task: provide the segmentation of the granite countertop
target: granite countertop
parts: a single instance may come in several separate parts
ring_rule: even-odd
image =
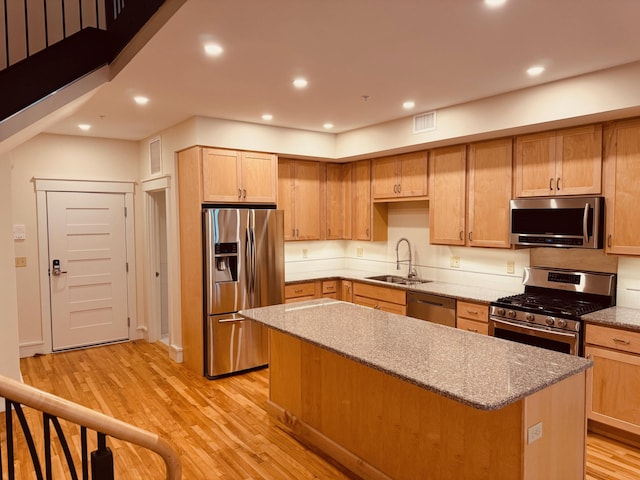
[[[640,331],[640,309],[616,306],[590,313],[582,317],[587,323],[596,324],[631,330]]]
[[[469,332],[332,299],[320,299],[296,303],[242,310],[243,315],[271,327],[416,385],[478,409],[487,410],[499,409],[586,369],[592,365],[591,360]]]
[[[288,274],[286,277],[286,284],[317,280],[338,278],[365,282],[390,288],[417,291],[441,295],[461,300],[476,302],[488,303],[496,300],[499,298],[512,295],[522,291],[511,291],[475,286],[469,286],[443,282],[434,281],[413,285],[408,285],[396,284],[365,278],[378,275],[374,272],[368,272],[356,270],[344,269],[345,270],[318,271],[301,274]]]

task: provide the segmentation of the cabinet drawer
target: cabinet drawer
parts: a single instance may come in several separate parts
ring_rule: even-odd
[[[640,332],[634,332],[597,325],[588,324],[586,327],[586,343],[638,354],[640,354]]]
[[[307,296],[311,296],[313,299],[315,295],[315,282],[308,282],[306,283],[300,283],[289,285],[285,285],[285,298],[288,299]]]
[[[467,302],[461,301],[457,301],[457,317],[460,318],[468,319],[485,322],[488,322],[488,316],[489,306],[487,305]]]
[[[367,284],[354,282],[353,289],[354,296],[368,297],[372,299],[378,299],[385,302],[395,303],[401,305],[406,306],[406,291],[397,289],[381,287]]]
[[[389,313],[393,313],[401,315],[406,315],[406,306],[380,300],[372,298],[355,295],[353,301],[356,304],[372,308],[381,310]]]
[[[336,280],[331,280],[329,281],[323,281],[322,284],[322,291],[323,295],[331,294],[333,293],[337,293],[338,289],[338,281]]]
[[[308,300],[312,300],[315,299],[315,295],[307,295],[303,296],[295,297],[290,297],[285,299],[285,304],[287,304],[296,302],[300,302]]]
[[[457,318],[457,328],[472,332],[481,334],[488,335],[488,323],[485,321],[479,321],[462,318]]]

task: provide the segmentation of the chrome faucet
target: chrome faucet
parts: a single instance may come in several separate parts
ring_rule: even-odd
[[[395,248],[396,252],[396,264],[397,270],[399,270],[401,261],[399,258],[399,246],[402,241],[405,241],[407,244],[409,252],[408,265],[408,271],[407,278],[412,278],[417,275],[415,271],[412,266],[412,259],[411,244],[407,238],[402,237],[398,241]],[[403,260],[403,262],[405,261],[407,260]]]

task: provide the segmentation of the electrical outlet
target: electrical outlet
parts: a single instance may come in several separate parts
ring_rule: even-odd
[[[458,256],[450,256],[450,267],[457,268],[461,267],[460,266],[460,257]]]
[[[26,267],[27,265],[27,257],[23,257],[15,257],[15,266],[18,267]]]
[[[359,257],[363,257],[363,247],[357,247],[357,256]]]
[[[513,261],[507,261],[506,268],[507,275],[508,274],[514,274],[515,272],[515,262]]]
[[[302,249],[302,258],[308,258],[308,250],[306,249]]]
[[[540,422],[528,428],[528,432],[527,443],[530,444],[542,438],[542,422]]]

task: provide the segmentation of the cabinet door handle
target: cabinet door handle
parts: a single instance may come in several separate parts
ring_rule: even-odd
[[[243,189],[243,198],[246,199],[246,189]]]
[[[303,291],[303,289],[296,289],[295,288],[294,293],[302,293]]]
[[[401,184],[398,184],[397,187],[397,193],[400,194],[401,192]]]
[[[467,310],[467,313],[471,315],[478,315],[479,313],[480,312],[476,311]]]
[[[612,246],[612,234],[609,234],[608,237],[607,241],[607,245],[610,249]]]
[[[615,338],[614,336],[613,341],[616,343],[624,345],[630,345],[630,340],[626,339]]]
[[[295,229],[292,229],[292,238],[295,238],[296,234],[295,233]]]
[[[459,234],[459,239],[462,240],[464,239],[464,234],[462,229]]]
[[[365,233],[368,238],[370,234],[369,232],[369,228],[367,228],[365,232]]]
[[[559,176],[556,180],[556,188],[558,191],[561,190],[561,184],[560,186],[561,179]]]
[[[298,237],[299,235],[299,229],[296,228],[295,230],[296,234],[295,236]]]
[[[239,188],[238,191],[238,198],[241,198],[242,196],[242,189]]]
[[[469,332],[478,333],[478,329],[476,329],[468,327],[467,329]]]
[[[469,232],[468,237],[469,241],[472,241],[472,232]]]
[[[554,179],[552,178],[550,178],[549,185],[549,190],[552,191],[553,189],[553,183]]]
[[[331,228],[328,228],[328,235],[330,238],[331,234]]]

